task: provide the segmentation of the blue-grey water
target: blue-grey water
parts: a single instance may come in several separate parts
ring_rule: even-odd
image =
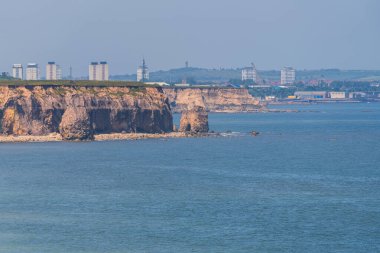
[[[261,133],[257,138],[244,134],[231,137],[74,143],[0,144],[0,252],[12,253],[71,252],[140,252],[226,252],[230,253],[261,252],[367,252],[380,252],[380,104],[334,104],[291,107],[302,111],[297,113],[230,114],[210,114],[211,130],[246,133],[253,129]]]

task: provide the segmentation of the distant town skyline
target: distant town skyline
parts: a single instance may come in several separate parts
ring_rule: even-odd
[[[88,63],[100,59],[106,59],[110,65],[110,75],[135,73],[143,57],[147,60],[151,71],[164,70],[181,67],[188,61],[190,66],[206,68],[234,68],[248,66],[254,61],[258,70],[281,69],[285,66],[291,66],[297,69],[319,69],[323,68],[358,69],[380,69],[380,53],[378,49],[380,17],[377,12],[380,8],[380,2],[375,0],[339,0],[329,1],[277,0],[257,1],[253,0],[219,1],[212,0],[176,1],[172,0],[135,2],[128,2],[120,0],[106,1],[92,0],[90,6],[88,0],[42,1],[19,0],[2,3],[3,12],[0,18],[6,39],[0,40],[0,71],[11,72],[13,64],[34,62],[44,64],[50,61],[56,61],[62,66],[62,76],[68,76],[71,65],[75,76],[86,76],[88,72]],[[28,26],[33,21],[33,27]]]

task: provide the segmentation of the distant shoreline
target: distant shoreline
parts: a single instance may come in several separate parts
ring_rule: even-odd
[[[301,100],[297,101],[298,100],[284,101],[274,101],[268,102],[268,105],[306,105],[325,104],[349,104],[368,103],[380,103],[380,100],[370,100],[366,101],[354,100],[345,99],[347,100],[313,100],[305,101]]]

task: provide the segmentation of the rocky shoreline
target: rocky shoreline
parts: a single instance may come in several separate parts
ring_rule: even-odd
[[[260,133],[256,131],[252,131],[248,133],[244,133],[227,131],[228,132],[207,132],[209,133],[183,132],[159,133],[155,134],[143,133],[120,133],[98,134],[94,135],[94,139],[90,140],[85,140],[84,142],[114,141],[128,141],[148,139],[162,139],[185,138],[218,138],[218,137],[222,138],[247,136],[257,137]],[[75,141],[66,140],[58,133],[53,133],[46,135],[0,135],[0,144],[7,143],[36,143],[59,142],[83,142],[83,140],[73,140]]]
[[[73,141],[131,140],[153,138],[173,138],[219,136],[214,133],[209,133],[208,112],[257,112],[265,108],[244,89],[211,88],[207,89],[164,89],[160,87],[110,87],[39,85],[9,85],[0,87],[0,143],[9,142],[40,142]],[[173,112],[181,112],[180,127],[176,127],[173,122]]]
[[[196,134],[176,132],[169,133],[156,134],[138,133],[121,133],[99,134],[94,135],[94,141],[102,141],[123,140],[131,140],[150,139],[173,138],[185,138],[201,136]],[[60,134],[56,133],[51,133],[53,134],[43,135],[0,135],[0,143],[27,143],[32,142],[30,143],[37,142],[60,142],[65,141]],[[206,136],[203,133],[202,136]]]

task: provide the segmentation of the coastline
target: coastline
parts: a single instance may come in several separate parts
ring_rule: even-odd
[[[144,133],[121,133],[99,134],[95,135],[95,139],[92,141],[102,141],[123,140],[132,140],[149,139],[172,138],[184,138],[200,136],[208,136],[206,135],[200,135],[188,133],[178,132],[173,132],[169,133],[154,134]],[[53,133],[46,135],[22,135],[18,136],[12,135],[0,135],[0,143],[27,143],[50,142],[62,142],[64,141],[59,133]]]

